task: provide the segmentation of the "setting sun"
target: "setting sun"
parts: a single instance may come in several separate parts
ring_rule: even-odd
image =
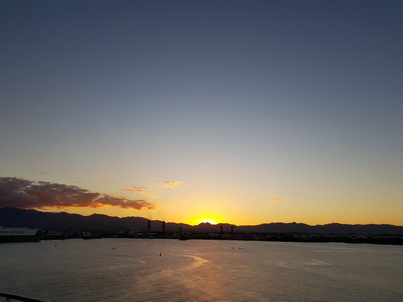
[[[196,224],[205,223],[216,224],[218,223],[216,219],[210,218],[200,218],[202,219],[198,219],[194,220],[196,221]]]

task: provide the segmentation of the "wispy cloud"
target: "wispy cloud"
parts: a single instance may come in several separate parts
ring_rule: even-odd
[[[152,190],[148,187],[135,187],[131,188],[127,188],[121,189],[122,191],[133,192],[139,193],[147,196],[151,198],[161,198],[161,196],[154,194],[150,192],[146,192],[149,190]]]
[[[142,192],[150,190],[150,188],[146,187],[134,187],[132,188],[128,188],[122,189],[122,191],[137,192]]]
[[[107,194],[96,192],[91,192],[76,186],[39,181],[37,182],[18,178],[8,177],[0,177],[0,206],[6,207],[31,208],[35,208],[56,207],[60,208],[69,207],[90,207],[97,208],[107,206],[114,206],[129,209],[135,209],[140,210],[145,209],[152,210],[157,207],[153,204],[146,200],[133,200],[118,196],[112,196]]]
[[[280,198],[282,197],[278,198],[275,198],[270,200],[271,202],[276,203],[282,202],[286,199],[284,198]]]
[[[176,187],[181,185],[184,183],[181,181],[163,181],[163,186],[166,187]]]

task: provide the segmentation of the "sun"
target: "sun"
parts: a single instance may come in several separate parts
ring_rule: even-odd
[[[198,224],[203,223],[217,224],[218,222],[217,223],[216,219],[210,218],[203,218],[199,220],[198,219]]]
[[[214,225],[218,224],[223,222],[223,218],[217,213],[214,213],[217,211],[214,211],[208,208],[201,208],[196,211],[192,217],[190,217],[189,221],[191,225],[198,225],[202,223],[208,223]]]

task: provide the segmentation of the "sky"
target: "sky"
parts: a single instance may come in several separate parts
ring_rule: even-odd
[[[377,224],[403,225],[403,6],[402,0],[280,1],[197,0],[183,1],[144,0],[86,1],[0,0],[0,205],[86,215],[97,213],[120,217],[133,216],[193,224],[205,221],[251,225],[274,222]]]

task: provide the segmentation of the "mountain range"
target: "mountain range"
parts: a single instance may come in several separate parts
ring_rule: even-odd
[[[77,214],[45,212],[34,210],[29,210],[14,208],[4,207],[0,209],[0,226],[7,227],[23,227],[40,228],[46,230],[61,230],[73,232],[83,231],[124,232],[132,231],[137,232],[161,232],[162,228],[163,222],[158,220],[150,220],[150,228],[148,231],[148,219],[140,217],[127,217],[121,218],[98,214],[87,216]],[[403,234],[403,226],[398,226],[386,224],[377,224],[355,225],[334,223],[314,226],[302,223],[270,223],[255,225],[248,225],[238,226],[231,224],[224,224],[212,225],[208,223],[202,223],[196,226],[192,226],[187,224],[169,222],[165,224],[165,232],[178,232],[180,228],[184,232],[221,232],[228,233],[232,231],[239,233],[321,233],[328,234],[332,233],[347,234]]]

